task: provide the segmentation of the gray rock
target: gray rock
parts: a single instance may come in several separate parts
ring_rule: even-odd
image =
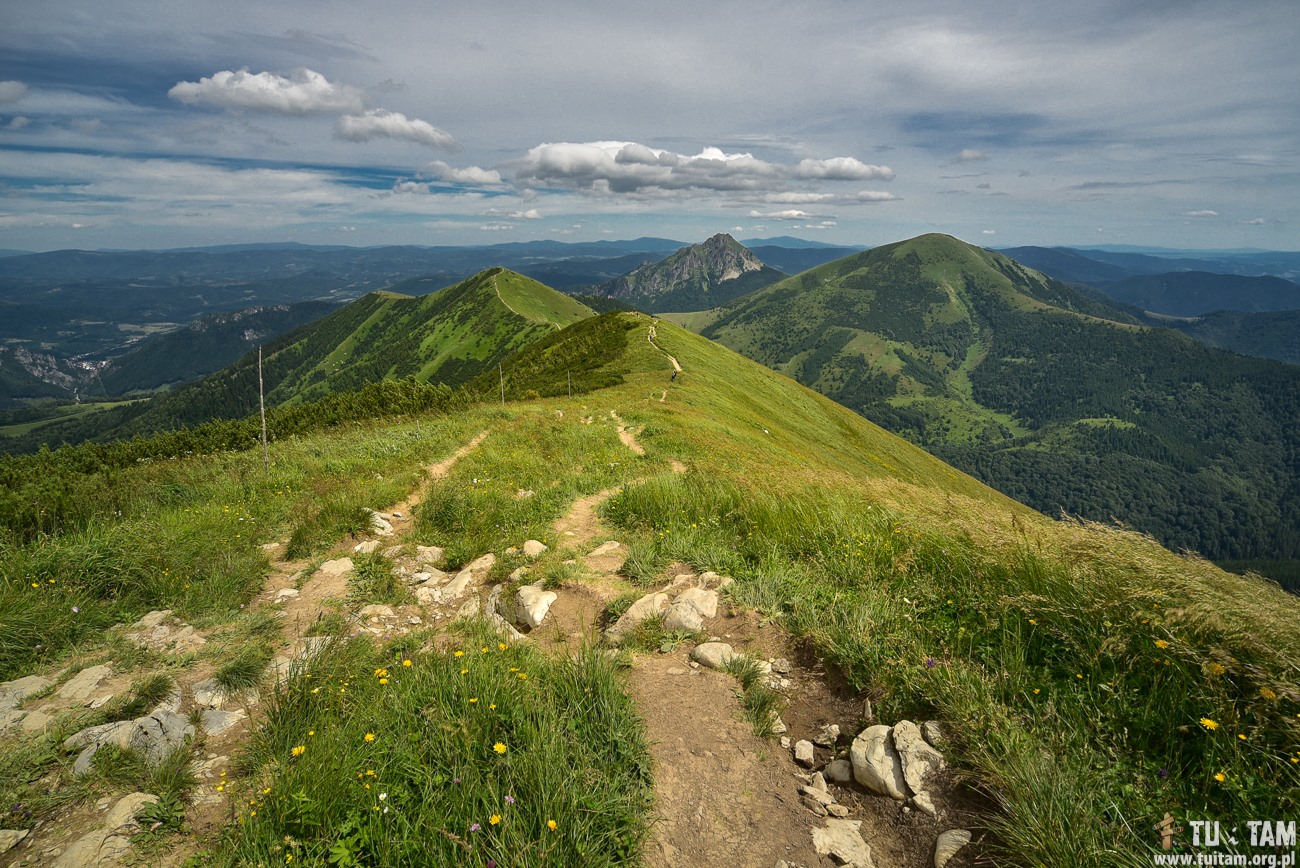
[[[632,604],[623,614],[614,625],[606,631],[606,639],[613,643],[619,642],[640,623],[663,612],[668,606],[668,595],[661,592],[655,592],[642,597]]]
[[[222,710],[209,709],[202,712],[201,727],[206,734],[212,736],[218,736],[226,732],[248,717],[243,710],[226,711]]]
[[[716,591],[699,588],[691,588],[682,592],[674,602],[674,605],[688,605],[694,608],[703,618],[712,618],[716,616],[718,605],[718,595]]]
[[[79,672],[59,688],[57,695],[63,699],[78,703],[87,701],[99,689],[100,685],[112,675],[111,667],[102,664],[84,669]]]
[[[379,536],[391,536],[393,533],[393,527],[385,515],[368,509],[369,517],[368,524],[370,531]]]
[[[917,792],[911,800],[912,806],[931,817],[937,817],[937,810],[929,794],[925,792]]]
[[[801,739],[794,744],[794,758],[796,762],[806,767],[811,767],[814,762],[814,747],[811,741]]]
[[[443,595],[442,589],[425,586],[420,586],[415,591],[415,596],[418,604],[425,607],[436,605],[441,602]]]
[[[376,604],[373,604],[362,607],[358,612],[358,616],[365,619],[386,618],[394,618],[395,614],[392,608],[386,605]]]
[[[613,572],[621,568],[631,552],[627,547],[616,541],[607,541],[589,553],[584,559],[589,567],[593,569]]]
[[[846,806],[839,804],[832,804],[827,806],[826,806],[828,814],[834,817],[841,818],[848,817],[850,812]]]
[[[664,630],[697,633],[703,629],[703,619],[700,613],[693,606],[674,603],[669,607],[664,616]]]
[[[0,854],[6,853],[27,837],[29,830],[0,830]]]
[[[209,679],[195,684],[192,689],[192,693],[195,704],[201,708],[218,709],[223,708],[229,698],[223,687],[219,685],[215,679]]]
[[[551,606],[558,598],[558,594],[552,591],[544,590],[540,584],[521,586],[516,595],[514,620],[521,625],[526,625],[531,629],[536,629],[544,620]]]
[[[415,562],[418,564],[438,564],[444,559],[444,548],[436,546],[422,546],[416,545],[416,551]]]
[[[722,670],[736,655],[731,645],[721,642],[707,642],[696,646],[691,653],[693,659],[709,669]]]
[[[130,747],[144,755],[150,767],[156,766],[175,748],[184,744],[186,740],[195,734],[195,728],[189,721],[188,716],[170,712],[160,712],[135,721],[130,736]]]
[[[828,787],[826,779],[822,772],[814,772],[810,777],[809,786],[822,791],[828,791]]]
[[[891,728],[882,724],[866,728],[854,741],[849,752],[855,780],[873,792],[903,801],[909,796],[901,762],[890,737]]]
[[[840,863],[855,868],[874,868],[870,848],[862,838],[860,832],[861,821],[842,819],[829,819],[825,828],[815,828],[812,832],[814,846],[818,854],[828,856]]]
[[[508,612],[504,597],[505,584],[498,584],[491,587],[484,605],[484,615],[490,615],[495,614],[502,617],[506,616]]]
[[[934,857],[934,868],[944,868],[956,853],[970,843],[972,837],[970,831],[958,829],[946,831],[938,836]]]
[[[444,582],[448,579],[448,574],[438,569],[430,567],[422,571],[412,574],[407,581],[409,584],[418,585],[422,584],[431,585],[440,584]]]
[[[391,560],[396,559],[402,555],[404,546],[400,545],[392,545],[382,551],[382,556]],[[393,516],[400,518],[400,514],[394,512]]]
[[[75,749],[112,743],[124,749],[130,745],[130,733],[133,726],[133,721],[119,721],[99,725],[86,728],[64,739],[63,746],[68,749]]]
[[[353,571],[354,564],[351,558],[345,557],[337,559],[326,561],[319,566],[317,573],[326,577],[336,577],[345,575]]]
[[[33,675],[0,684],[0,713],[8,712],[15,709],[29,696],[43,691],[49,688],[54,682],[49,679]]]
[[[132,793],[119,800],[110,811],[103,826],[84,835],[67,848],[53,863],[53,868],[88,868],[116,864],[130,849],[129,836],[139,831],[139,825],[133,818],[145,805],[159,801],[156,795],[142,793]]]
[[[816,736],[812,739],[814,743],[820,746],[828,748],[833,747],[836,743],[840,734],[840,727],[836,724],[829,724],[822,727]]]
[[[540,541],[530,539],[524,542],[522,549],[525,556],[532,558],[538,557],[550,548]]]
[[[374,552],[381,543],[377,540],[366,540],[354,546],[354,553],[361,554],[370,554]]]
[[[923,792],[925,788],[925,779],[932,771],[942,768],[944,764],[943,756],[925,741],[919,727],[911,721],[901,719],[892,729],[892,740],[901,762],[904,778],[913,793]]]
[[[480,603],[478,597],[475,595],[466,600],[457,611],[456,618],[473,618],[479,615]]]
[[[836,759],[829,763],[823,771],[826,778],[833,782],[843,784],[853,780],[853,772],[851,763],[843,759]]]
[[[825,789],[819,789],[810,785],[805,785],[800,788],[801,794],[816,801],[823,806],[827,806],[835,803],[836,799]]]
[[[23,733],[30,734],[44,732],[55,719],[43,710],[35,709],[25,714],[19,725],[20,729]]]
[[[921,728],[922,734],[928,744],[937,749],[942,747],[943,737],[943,733],[940,724],[936,721],[930,720],[922,723]]]
[[[784,658],[776,658],[770,662],[773,672],[783,675],[789,674],[792,668],[790,661]]]
[[[825,817],[828,813],[826,806],[821,803],[817,800],[807,795],[801,795],[800,800],[803,805],[819,817]]]
[[[274,603],[280,604],[296,598],[300,596],[300,591],[294,588],[283,588],[276,592],[273,598]]]

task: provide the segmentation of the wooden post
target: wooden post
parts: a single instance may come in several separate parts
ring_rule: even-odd
[[[259,401],[261,421],[261,438],[264,456],[264,471],[269,477],[269,454],[267,442],[267,430],[264,397],[263,372],[262,369],[262,347],[259,345],[258,368],[259,390]]]

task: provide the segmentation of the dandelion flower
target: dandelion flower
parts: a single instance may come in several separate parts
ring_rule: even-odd
[[[464,651],[462,650],[459,650],[455,651],[453,656],[457,658],[463,657],[464,655]]]
[[[508,749],[504,743],[498,742],[494,744],[493,749],[496,753],[501,754],[505,754]]]
[[[1213,663],[1208,666],[1208,670],[1211,675],[1218,676],[1222,675],[1226,672],[1226,668],[1222,665],[1218,663]]]
[[[1165,649],[1169,647],[1170,643],[1166,640],[1162,639],[1157,639],[1154,643],[1157,648],[1161,649]]]
[[[1219,724],[1214,720],[1207,718],[1201,718],[1199,723],[1208,730],[1212,731],[1218,728]]]
[[[492,825],[498,825],[501,821],[501,815],[497,814],[493,814],[489,819],[489,823]]]
[[[498,645],[498,649],[502,651],[507,650],[508,646],[505,642],[499,642]]]
[[[301,756],[304,753],[306,749],[304,745],[299,745],[292,748],[291,754],[295,757]]]
[[[402,662],[402,666],[407,667],[413,666],[412,665],[412,661],[409,659],[404,659]]]
[[[1260,688],[1259,692],[1262,698],[1271,701],[1277,699],[1277,694],[1271,689],[1265,686]]]
[[[555,831],[557,828],[557,824],[555,820],[551,819],[547,821],[547,828],[551,831]]]
[[[1238,739],[1243,741],[1247,740],[1247,736],[1245,734],[1239,733],[1237,737],[1238,737]]]
[[[473,697],[468,700],[470,704],[477,704],[478,700],[478,698],[477,697]]]
[[[378,684],[385,685],[389,683],[389,679],[386,677],[382,677],[378,680]]]
[[[1226,776],[1223,772],[1219,772],[1214,775],[1215,780],[1222,783],[1226,780]]]
[[[369,742],[373,742],[376,737],[374,733],[369,732],[364,735],[364,741]]]
[[[1040,693],[1040,688],[1034,688],[1033,691],[1034,694],[1037,695]]]

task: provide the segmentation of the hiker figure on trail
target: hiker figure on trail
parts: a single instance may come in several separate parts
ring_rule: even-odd
[[[677,377],[678,371],[674,370],[671,376],[670,381],[675,381]]]

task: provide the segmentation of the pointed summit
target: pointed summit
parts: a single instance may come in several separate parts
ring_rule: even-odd
[[[784,277],[782,272],[764,265],[755,254],[727,233],[719,233],[701,243],[682,248],[662,261],[643,265],[628,274],[591,288],[591,294],[621,299],[651,312],[705,310],[766,286]]]

